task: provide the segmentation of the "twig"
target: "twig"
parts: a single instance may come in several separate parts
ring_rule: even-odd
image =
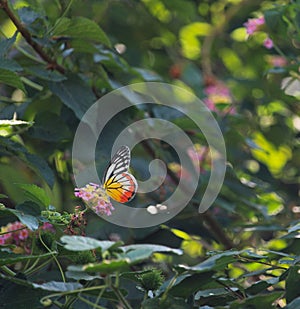
[[[46,53],[43,49],[41,45],[34,41],[30,33],[19,20],[14,13],[10,8],[8,4],[8,0],[0,0],[0,7],[6,14],[14,24],[18,30],[27,42],[39,55],[47,64],[48,62],[48,68],[53,70],[57,70],[59,72],[63,74],[65,73],[65,69],[60,65]]]

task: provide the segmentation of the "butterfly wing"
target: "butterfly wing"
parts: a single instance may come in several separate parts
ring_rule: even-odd
[[[104,188],[109,196],[118,202],[123,203],[129,202],[134,197],[137,190],[137,183],[135,177],[128,172],[128,170],[130,163],[130,149],[126,146],[122,146],[116,153],[113,157],[106,169],[104,174],[102,183]]]

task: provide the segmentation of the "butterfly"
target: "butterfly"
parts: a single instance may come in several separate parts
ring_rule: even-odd
[[[135,177],[128,172],[130,161],[131,156],[129,147],[125,146],[121,146],[115,154],[108,165],[104,173],[102,181],[103,187],[108,195],[113,199],[120,203],[124,203],[128,202],[133,199],[137,191],[138,186]]]

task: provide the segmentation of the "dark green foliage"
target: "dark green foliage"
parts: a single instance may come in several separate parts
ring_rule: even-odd
[[[43,1],[29,0],[25,2],[0,0],[0,248],[0,308],[121,308],[198,308],[235,309],[300,308],[300,249],[299,236],[300,122],[299,95],[300,1],[210,1],[154,0],[98,1]],[[159,104],[132,105],[137,96],[123,90],[121,103],[129,107],[114,116],[99,136],[94,154],[87,152],[96,132],[89,121],[84,122],[85,136],[82,142],[85,163],[93,165],[94,157],[100,180],[110,157],[112,145],[123,130],[136,121],[154,118],[163,119],[180,128],[200,150],[200,176],[196,193],[186,207],[164,225],[135,229],[115,225],[93,214],[74,194],[74,174],[83,167],[72,156],[74,135],[84,114],[96,101],[112,91],[132,83],[157,81],[167,83],[187,90],[206,102],[221,129],[226,145],[227,158],[225,179],[220,194],[205,214],[198,212],[212,169],[211,153],[202,129],[182,111]],[[138,180],[146,181],[150,176],[149,161],[158,158],[167,164],[167,176],[163,184],[155,191],[145,194],[138,193],[128,206],[138,208],[159,206],[175,190],[180,172],[178,154],[167,142],[150,138],[132,148],[131,169]],[[247,36],[244,24],[248,18],[262,17],[266,22]],[[269,36],[275,47],[265,49],[264,40]],[[98,125],[102,124],[103,115],[94,113],[93,118]],[[17,230],[11,231],[11,226],[18,226]]]

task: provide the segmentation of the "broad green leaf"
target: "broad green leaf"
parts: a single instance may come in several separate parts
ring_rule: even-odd
[[[296,309],[300,308],[300,297],[298,297],[296,298],[286,306],[283,308],[288,309]]]
[[[17,32],[15,32],[15,34],[10,38],[1,40],[0,43],[0,58],[3,58],[10,48],[11,48],[15,41],[16,40]]]
[[[49,87],[53,94],[59,97],[62,102],[69,108],[74,112],[78,119],[81,119],[90,106],[96,101],[96,98],[92,91],[90,87],[85,84],[82,79],[75,75],[70,75],[67,80],[59,82],[60,83],[54,82],[49,82]]]
[[[235,299],[234,295],[233,294],[234,292],[238,293],[239,289],[235,287],[229,287],[227,288],[223,288],[207,289],[199,291],[195,294],[194,298],[195,302],[199,305],[205,305],[203,304],[216,306],[219,305],[226,305],[226,303]]]
[[[35,120],[35,125],[31,127],[28,131],[31,137],[41,140],[52,142],[58,142],[65,141],[71,138],[71,133],[68,127],[64,121],[56,114],[51,112],[43,112],[36,115]]]
[[[60,292],[71,291],[75,290],[80,289],[83,287],[80,283],[74,282],[63,282],[51,281],[41,284],[32,283],[33,288],[37,288],[49,291],[55,291]]]
[[[246,289],[246,293],[250,295],[255,295],[266,290],[269,287],[278,283],[279,281],[279,277],[274,277],[276,278],[272,278],[265,280],[261,280],[254,283],[249,287]],[[263,273],[267,273],[265,269]]]
[[[242,251],[225,251],[225,252],[217,254],[194,266],[178,265],[178,268],[198,272],[204,272],[212,270],[216,270],[214,271],[220,270],[226,268],[228,264],[232,263],[237,261],[237,260],[236,256],[242,253]]]
[[[23,91],[23,92],[27,92],[26,91],[20,77],[14,72],[11,71],[6,69],[0,69],[0,82],[2,82],[2,83],[19,89]]]
[[[41,158],[33,154],[29,153],[27,149],[22,145],[4,137],[0,136],[0,148],[3,154],[16,156],[31,168],[38,174],[43,177],[49,186],[53,188],[54,182],[54,175],[52,171],[49,167],[47,163]]]
[[[41,15],[37,12],[32,9],[28,6],[24,6],[26,7],[23,7],[18,10],[18,14],[22,22],[23,23],[27,25],[31,24],[38,19],[41,18]]]
[[[15,72],[22,71],[23,69],[17,62],[11,59],[8,59],[0,58],[0,68],[3,69]]]
[[[100,263],[91,263],[83,266],[83,270],[89,272],[98,272],[102,274],[111,274],[116,272],[120,272],[126,270],[128,270],[130,263],[130,261],[126,259],[122,259],[120,260],[105,260]]]
[[[210,288],[217,288],[221,287],[220,284],[217,284],[213,276],[213,272],[203,272],[205,273],[185,274],[181,275],[177,277],[175,282],[170,291],[170,294],[177,296],[186,298],[200,290],[199,289],[200,287],[198,282],[201,282],[201,289]],[[159,290],[160,293],[164,292],[168,287],[170,283],[168,279]]]
[[[16,281],[16,277],[6,276],[0,276],[4,279],[0,279],[0,283],[1,287],[0,291],[1,307],[3,309],[9,309],[16,308],[20,309],[37,308],[41,308],[40,299],[48,293],[42,290],[36,290],[28,283],[24,280],[19,280],[19,282],[14,282],[12,279]]]
[[[124,256],[129,259],[131,264],[132,264],[136,263],[141,262],[149,258],[150,258],[154,251],[148,248],[140,248],[138,249],[137,249],[127,252]]]
[[[65,235],[61,237],[61,241],[64,243],[64,247],[69,250],[72,251],[82,251],[91,250],[99,248],[101,248],[102,252],[113,248],[117,245],[121,245],[115,242],[111,241],[100,241],[89,237],[79,236],[69,236]]]
[[[263,309],[270,308],[274,307],[272,305],[275,301],[281,297],[283,297],[283,292],[273,292],[271,293],[262,295],[258,295],[246,298],[243,300],[237,300],[231,303],[229,308],[232,309],[248,308]]]
[[[59,82],[67,79],[65,76],[60,73],[56,71],[47,70],[42,66],[28,66],[30,67],[25,67],[24,70],[34,76],[48,81]]]
[[[12,213],[25,225],[31,230],[37,230],[39,226],[39,223],[36,217],[31,215],[25,214],[24,213],[24,212],[14,209],[9,209],[7,208],[8,211]]]
[[[100,279],[102,277],[99,275],[92,275],[83,270],[83,266],[75,265],[69,265],[66,272],[67,279],[68,278],[76,280],[86,280],[88,281],[96,279]]]
[[[55,252],[49,252],[44,254],[36,255],[22,255],[8,252],[4,251],[0,251],[0,266],[12,264],[16,264],[14,263],[30,260],[37,260],[35,259],[46,257],[50,257],[57,253]]]
[[[43,208],[46,209],[46,207],[48,207],[50,203],[50,199],[45,190],[38,186],[33,184],[18,184],[18,188],[19,186],[24,192],[24,194],[27,199],[28,200],[33,202],[37,204]]]
[[[286,297],[287,303],[289,303],[300,296],[300,292],[299,288],[300,284],[300,267],[299,265],[295,265],[297,266],[290,267],[288,273],[288,275],[286,281]]]
[[[15,209],[25,214],[30,215],[35,217],[39,217],[41,214],[41,209],[40,205],[36,204],[35,202],[29,201],[25,201],[24,203],[16,205]]]
[[[164,252],[173,253],[178,255],[182,255],[183,253],[183,251],[179,249],[176,249],[161,245],[149,244],[132,244],[134,245],[129,245],[120,247],[123,251],[127,253],[132,250],[147,250],[147,252],[152,252],[150,253],[159,252]]]
[[[69,36],[72,38],[95,42],[96,43],[100,43],[105,45],[111,48],[111,44],[108,38],[102,29],[93,21],[87,18],[83,17],[77,17],[70,19],[66,18],[60,19],[58,24],[53,33],[53,35],[58,36]]]

